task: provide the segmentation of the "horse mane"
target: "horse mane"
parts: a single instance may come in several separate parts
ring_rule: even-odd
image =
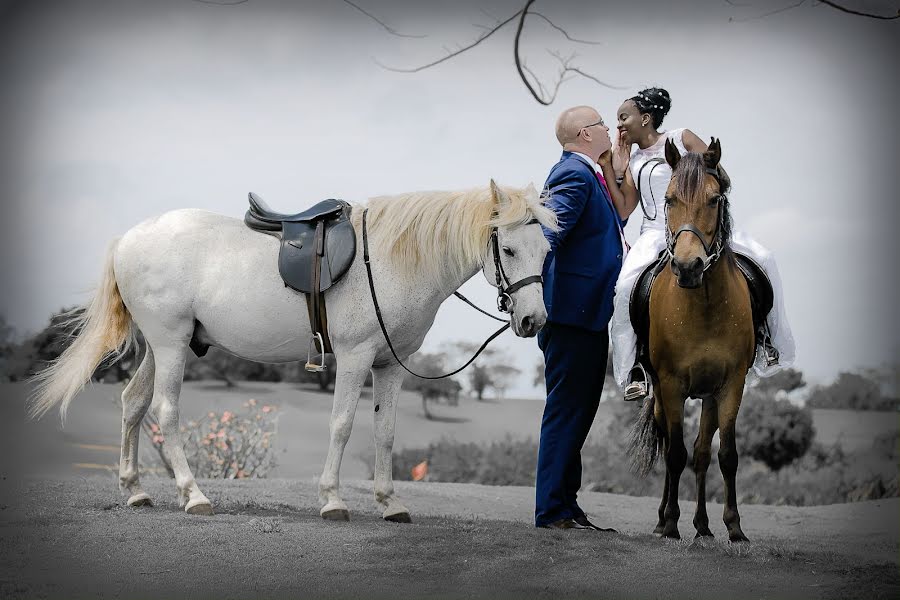
[[[496,204],[489,186],[460,191],[426,191],[371,198],[368,204],[369,213],[367,219],[372,246],[379,254],[390,256],[394,263],[406,273],[427,272],[437,281],[449,276],[462,280],[469,275],[474,265],[482,261],[489,242],[491,228],[519,225],[535,219],[543,226],[552,229],[557,227],[556,215],[533,189],[501,188],[510,201]]]
[[[699,201],[705,201],[706,197],[700,197],[705,185],[706,165],[702,154],[690,152],[680,157],[672,178],[675,185],[675,192],[680,199],[689,205]],[[731,187],[731,179],[720,163],[716,168],[721,188],[720,192],[723,198],[720,208],[723,212],[722,219],[722,236],[727,247],[730,243],[733,229],[733,222],[730,210],[730,203],[727,195]]]

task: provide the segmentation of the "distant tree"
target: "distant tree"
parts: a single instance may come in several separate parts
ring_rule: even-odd
[[[857,373],[841,372],[832,384],[825,386],[816,386],[811,393],[807,405],[816,408],[843,409],[856,410],[897,410],[900,406],[900,400],[883,396],[880,384],[865,375]]]
[[[758,378],[751,387],[765,394],[773,394],[781,389],[788,392],[805,387],[806,383],[801,372],[792,368],[788,368],[781,371],[770,377]]]
[[[522,370],[508,364],[496,364],[491,367],[491,386],[497,393],[497,397],[501,399],[505,397],[506,390],[511,386],[516,376],[520,374]]]
[[[4,315],[0,312],[0,380],[4,380],[8,379],[9,375],[10,360],[15,351],[15,331],[13,327],[8,324]]]
[[[749,390],[744,395],[741,405],[737,425],[739,451],[743,454],[765,463],[771,470],[776,471],[802,457],[810,449],[815,435],[810,407],[798,407],[785,400],[778,400],[757,390]]]
[[[402,388],[419,393],[422,401],[423,413],[426,419],[434,419],[430,409],[431,404],[441,402],[451,406],[457,405],[460,391],[462,387],[458,382],[450,378],[434,379],[424,379],[407,374]],[[414,372],[427,376],[437,376],[446,372],[446,353],[415,353],[406,364]]]

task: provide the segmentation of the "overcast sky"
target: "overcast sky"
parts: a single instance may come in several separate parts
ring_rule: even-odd
[[[254,0],[229,8],[188,0],[0,3],[0,124],[4,205],[0,275],[4,290],[0,310],[19,331],[37,331],[60,306],[83,302],[98,276],[106,243],[149,216],[182,207],[198,207],[241,218],[251,189],[281,210],[297,210],[327,196],[362,202],[370,196],[422,189],[457,189],[497,182],[541,187],[560,150],[553,134],[554,118],[567,106],[592,103],[610,122],[619,103],[647,84],[667,87],[674,100],[665,127],[688,127],[703,138],[721,137],[724,164],[733,178],[732,204],[735,222],[775,252],[785,284],[787,308],[798,344],[798,367],[813,380],[827,379],[838,371],[898,361],[896,261],[898,138],[898,24],[854,17],[812,3],[757,19],[792,2],[701,0],[692,3],[632,2],[607,9],[597,2],[538,2],[533,6],[575,37],[600,41],[599,45],[574,45],[540,19],[529,20],[522,37],[522,55],[549,82],[556,72],[547,50],[578,54],[577,66],[624,90],[607,89],[584,79],[567,82],[550,108],[536,104],[517,77],[512,62],[513,27],[507,27],[469,53],[420,74],[392,74],[376,64],[410,67],[434,60],[520,8],[521,0],[492,1],[489,14],[476,2],[357,2],[398,31],[427,37],[400,39],[343,1],[285,2]],[[442,309],[425,345],[430,350],[449,340],[482,341],[493,323],[451,298]],[[529,381],[540,355],[535,342],[506,334],[497,341],[525,372],[514,393],[537,396]],[[492,290],[479,274],[462,288],[486,306],[493,304]],[[892,3],[858,2],[854,5],[876,9]],[[640,219],[634,218],[627,231],[634,240]]]

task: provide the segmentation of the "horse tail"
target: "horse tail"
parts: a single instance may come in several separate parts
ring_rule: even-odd
[[[118,237],[110,245],[106,253],[102,278],[98,288],[89,305],[77,308],[64,314],[61,325],[75,337],[72,342],[61,355],[29,380],[36,386],[28,400],[28,415],[32,418],[39,418],[59,403],[61,418],[64,422],[68,406],[74,396],[82,390],[100,364],[105,361],[115,362],[122,358],[135,344],[135,335],[131,316],[123,302],[114,273],[114,258],[119,241]]]
[[[662,448],[663,439],[659,425],[654,417],[655,401],[654,395],[645,399],[638,418],[633,425],[629,435],[628,452],[632,461],[632,469],[642,477],[649,474],[656,462]]]

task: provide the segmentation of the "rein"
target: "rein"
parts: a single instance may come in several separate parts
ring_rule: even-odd
[[[369,285],[377,319],[384,337],[393,356],[400,366],[409,373],[422,379],[433,380],[447,378],[460,372],[473,363],[488,345],[492,341],[510,327],[510,322],[490,314],[478,307],[458,292],[453,292],[456,296],[480,312],[496,320],[500,321],[505,324],[492,334],[466,363],[452,372],[437,376],[427,376],[416,373],[406,366],[398,356],[389,337],[375,291],[369,253],[367,225],[367,215],[368,209],[364,209],[362,217],[362,223],[364,262],[366,267]],[[512,313],[512,300],[511,295],[523,287],[532,283],[543,283],[542,275],[529,276],[511,284],[503,268],[502,262],[499,257],[499,238],[496,225],[491,231],[491,245],[494,256],[495,274],[498,291],[497,306],[500,311],[506,313]],[[526,224],[538,223],[535,219]]]
[[[675,247],[679,236],[683,233],[687,232],[696,236],[703,246],[706,256],[703,262],[703,273],[713,266],[721,256],[725,248],[725,241],[722,236],[723,222],[725,215],[722,205],[725,195],[721,193],[717,199],[717,205],[718,215],[716,223],[716,228],[713,234],[712,247],[707,243],[699,229],[691,223],[684,224],[673,234],[668,225],[668,203],[666,207],[665,217],[666,221],[666,250],[669,260],[673,259]],[[720,190],[722,189],[717,170],[707,167],[705,172],[716,178],[719,183]]]

